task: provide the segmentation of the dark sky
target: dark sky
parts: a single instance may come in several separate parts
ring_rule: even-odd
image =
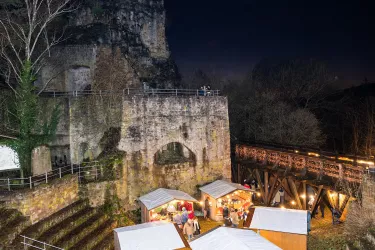
[[[165,0],[165,6],[167,13],[167,35],[172,55],[183,74],[193,71],[198,68],[220,72],[225,75],[236,76],[249,72],[255,63],[262,59],[312,58],[324,61],[329,67],[342,81],[342,85],[354,85],[360,83],[366,76],[369,81],[375,81],[375,6],[368,1],[350,0],[332,1],[314,0],[316,1],[261,0]]]

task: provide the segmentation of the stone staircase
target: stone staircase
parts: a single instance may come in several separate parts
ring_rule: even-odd
[[[24,229],[20,234],[52,245],[66,249],[113,249],[113,229],[116,225],[107,216],[98,209],[90,208],[87,200],[80,200],[52,215],[44,220],[37,223]],[[23,249],[23,247],[20,243],[20,239],[13,241],[13,248],[8,249]]]
[[[4,207],[0,207],[0,249],[6,249],[16,238],[23,230],[29,226],[30,226],[31,222],[28,218],[23,216],[18,210],[14,209],[8,209]]]

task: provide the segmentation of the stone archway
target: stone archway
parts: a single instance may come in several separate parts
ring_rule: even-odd
[[[195,166],[197,161],[196,156],[191,150],[181,143],[179,142],[172,142],[165,145],[158,150],[154,155],[154,164],[159,165],[171,165],[176,164],[189,163]]]

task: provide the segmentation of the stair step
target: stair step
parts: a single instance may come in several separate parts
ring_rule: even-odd
[[[26,229],[22,234],[28,237],[36,239],[38,238],[45,232],[49,229],[53,227],[64,220],[88,207],[88,200],[80,200],[68,206],[53,214],[47,218],[41,221]]]
[[[113,228],[113,223],[111,220],[107,220],[89,234],[87,234],[84,238],[74,245],[71,249],[90,250],[94,247],[93,246],[97,244],[104,239],[105,236],[112,232]]]
[[[24,229],[31,225],[31,221],[26,217],[20,216],[18,216],[15,218],[7,224],[7,226],[0,231],[0,246],[9,246]]]
[[[39,241],[46,242],[53,245],[57,242],[68,233],[76,228],[82,224],[96,214],[96,213],[95,209],[88,207],[75,214],[63,221],[48,230],[41,235],[38,239]]]
[[[24,235],[33,239],[37,239],[44,233],[57,224],[69,217],[83,210],[88,207],[88,200],[80,200],[68,206],[53,214],[47,218],[35,224],[28,227],[19,234]],[[13,242],[12,245],[18,249],[22,249],[23,245],[20,243],[22,238],[18,236]]]
[[[0,218],[0,232],[2,228],[6,228],[10,222],[14,220],[17,217],[22,216],[22,215],[18,210],[14,209],[6,209],[4,208],[0,210],[1,217]]]
[[[99,242],[91,249],[96,250],[113,250],[114,248],[114,232],[112,231],[104,237],[102,241]]]
[[[105,221],[107,220],[107,216],[103,214],[99,213],[97,213],[89,219],[76,228],[72,230],[58,241],[55,245],[61,248],[68,249],[74,245],[97,228],[98,227]]]

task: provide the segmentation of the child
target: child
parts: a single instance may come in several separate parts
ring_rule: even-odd
[[[191,219],[188,219],[188,220],[184,225],[183,229],[183,233],[187,235],[188,237],[189,242],[192,239],[194,231],[194,227],[193,222]]]

